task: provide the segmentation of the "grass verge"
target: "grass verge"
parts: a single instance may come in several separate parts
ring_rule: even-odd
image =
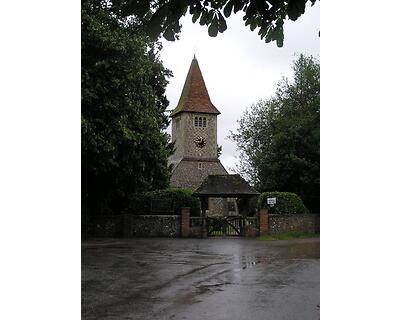
[[[316,233],[296,232],[289,232],[285,233],[272,235],[261,236],[256,239],[264,241],[283,240],[287,240],[305,238],[319,238],[321,234],[317,233]]]

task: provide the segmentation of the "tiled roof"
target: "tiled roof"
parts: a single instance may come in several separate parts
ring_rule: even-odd
[[[228,174],[224,175],[209,175],[205,178],[200,186],[194,191],[193,195],[196,196],[221,197],[250,197],[259,195],[259,192],[249,185],[240,175],[236,174]]]
[[[209,96],[197,59],[194,57],[191,63],[182,92],[180,99],[176,108],[172,111],[171,116],[174,116],[181,112],[191,112],[200,113],[217,114],[221,114],[218,110],[212,103]]]

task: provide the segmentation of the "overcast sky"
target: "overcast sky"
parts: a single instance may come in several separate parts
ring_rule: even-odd
[[[318,33],[320,29],[319,1],[313,7],[307,6],[305,14],[295,22],[286,21],[284,27],[285,40],[283,48],[278,48],[275,43],[267,44],[258,37],[258,28],[253,32],[245,26],[241,14],[233,14],[227,20],[228,30],[214,38],[208,36],[206,25],[201,27],[198,23],[192,24],[190,14],[181,19],[182,29],[179,40],[172,42],[163,40],[163,48],[161,52],[161,59],[166,67],[174,73],[167,88],[167,97],[170,102],[169,110],[175,108],[180,96],[189,67],[195,51],[211,100],[221,113],[218,117],[218,144],[222,146],[222,154],[220,160],[228,171],[233,172],[238,162],[238,151],[235,143],[228,138],[230,131],[237,131],[237,121],[247,107],[261,99],[269,98],[274,94],[277,82],[284,76],[292,77],[291,65],[296,53],[307,53],[319,57],[319,40]]]

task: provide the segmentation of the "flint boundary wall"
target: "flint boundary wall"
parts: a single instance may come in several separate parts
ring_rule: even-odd
[[[93,222],[88,232],[88,237],[113,237],[120,238],[149,237],[179,237],[181,233],[181,227],[180,223],[181,217],[178,215],[135,215],[123,214],[121,215],[103,217]]]
[[[92,223],[87,231],[83,236],[84,238],[93,237],[133,238],[138,237],[168,237],[172,238],[181,237],[206,237],[206,230],[203,225],[203,219],[199,217],[190,217],[190,208],[182,208],[181,215],[139,215],[123,214],[98,218]],[[319,215],[313,214],[268,214],[268,210],[264,208],[259,211],[259,225],[258,230],[253,229],[245,231],[245,236],[250,237],[255,237],[260,235],[275,234],[291,232],[298,232],[317,233],[320,231],[319,222]]]
[[[275,234],[291,232],[296,232],[319,233],[319,216],[315,214],[268,214],[268,234]]]

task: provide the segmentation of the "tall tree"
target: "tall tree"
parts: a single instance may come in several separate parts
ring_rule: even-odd
[[[152,41],[137,28],[137,22],[134,17],[121,18],[112,11],[108,1],[92,0],[84,0],[82,4],[81,47],[81,100],[82,110],[81,114],[82,160],[82,206],[84,213],[89,211],[93,214],[103,214],[119,211],[128,194],[166,187],[169,182],[169,174],[167,158],[172,152],[164,131],[168,124],[168,118],[164,113],[168,104],[165,94],[165,89],[171,72],[163,67],[158,58],[159,44]]]
[[[237,133],[231,133],[231,139],[237,143],[240,151],[240,157],[239,170],[246,176],[262,191],[287,191],[294,192],[301,196],[308,208],[313,212],[319,212],[320,186],[320,69],[319,61],[311,56],[301,55],[293,64],[294,78],[292,82],[285,78],[279,82],[275,95],[271,98],[254,104],[244,114],[238,122],[239,126]]]
[[[279,47],[283,46],[284,35],[283,31],[283,27],[285,20],[289,19],[293,21],[297,20],[305,12],[307,1],[314,5],[317,0],[271,0],[267,1],[263,0],[113,0],[113,5],[118,8],[120,13],[125,16],[133,14],[140,18],[153,36],[158,37],[161,33],[168,40],[175,40],[181,31],[180,18],[186,14],[188,10],[193,22],[199,21],[200,25],[206,25],[210,36],[214,37],[219,33],[224,32],[227,28],[226,19],[233,13],[243,12],[245,25],[250,27],[252,31],[258,28],[258,35],[267,42],[275,41]]]

